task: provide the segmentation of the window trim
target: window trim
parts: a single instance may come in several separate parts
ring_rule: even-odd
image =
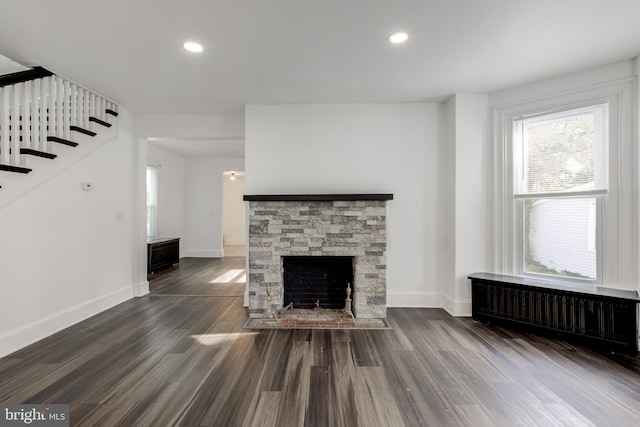
[[[638,150],[634,143],[636,131],[634,127],[636,111],[634,96],[635,77],[627,77],[612,82],[597,84],[579,89],[491,106],[493,167],[490,173],[492,182],[491,227],[492,250],[490,264],[496,274],[523,275],[517,271],[518,260],[516,256],[517,234],[516,223],[518,215],[514,194],[513,169],[513,146],[510,139],[513,134],[513,120],[531,115],[552,113],[559,110],[567,110],[605,102],[609,102],[609,192],[607,203],[597,213],[604,220],[600,221],[603,245],[601,260],[598,270],[601,274],[601,283],[590,283],[618,289],[626,289],[636,286],[638,275],[638,203],[636,194],[639,188],[637,168],[638,162]],[[565,282],[564,278],[553,276],[555,282]]]

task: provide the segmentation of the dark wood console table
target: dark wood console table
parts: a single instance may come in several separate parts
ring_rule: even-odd
[[[590,286],[577,285],[488,273],[475,273],[469,276],[472,287],[472,315],[475,320],[499,324],[524,327],[528,329],[551,333],[564,338],[577,339],[588,345],[607,351],[618,351],[634,355],[638,352],[638,312],[637,305],[640,299],[637,292]]]
[[[180,238],[170,238],[162,237],[158,238],[148,239],[147,244],[147,274],[152,274],[168,267],[175,266],[179,263],[179,242]]]

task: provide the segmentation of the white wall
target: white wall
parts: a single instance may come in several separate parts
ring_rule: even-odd
[[[635,106],[636,104],[635,121],[635,132],[634,137],[636,141],[640,141],[640,88],[636,87]],[[636,246],[636,253],[640,254],[640,208],[639,206],[636,216],[636,224],[638,224],[635,237],[637,243]],[[640,56],[637,56],[633,62],[633,73],[636,79],[636,85],[638,85],[637,81],[640,75]],[[640,262],[638,262],[636,266],[636,274],[640,279]],[[637,164],[640,165],[640,150],[638,150],[636,157]],[[636,290],[640,295],[640,280],[636,282]],[[636,180],[638,188],[640,188],[640,174],[637,175]],[[638,307],[639,319],[640,324],[640,306]],[[640,205],[640,201],[636,202]],[[640,342],[640,335],[639,337],[639,344]]]
[[[456,237],[456,124],[456,98],[454,94],[445,104],[446,114],[446,134],[444,154],[442,160],[443,165],[440,178],[444,191],[444,201],[441,207],[443,218],[443,226],[440,230],[439,237],[442,247],[442,251],[444,258],[441,283],[441,291],[443,295],[443,307],[445,303],[452,311],[455,298],[456,264],[456,249],[455,245]]]
[[[0,210],[0,289],[2,293],[0,315],[0,357],[132,297],[134,293],[132,264],[133,158],[132,118],[125,110],[120,110],[117,138],[94,151],[85,158],[6,207]],[[81,185],[84,180],[93,183],[93,191],[82,191]]]
[[[230,176],[226,175],[223,178],[223,232],[225,245],[246,245],[246,206],[243,197],[245,190],[245,180],[244,176],[236,176],[236,180],[230,180]]]
[[[148,164],[157,166],[158,176],[158,185],[157,228],[156,233],[158,237],[183,237],[184,229],[184,158],[149,144],[147,147],[147,158]],[[182,243],[180,250],[182,256],[184,249]]]
[[[453,233],[447,236],[448,246],[453,254],[454,282],[445,282],[444,308],[454,315],[471,315],[471,290],[468,275],[486,270],[486,214],[488,207],[488,158],[487,153],[488,129],[488,99],[487,95],[469,94],[455,94],[447,110],[454,115],[447,118],[454,123],[447,128],[454,135],[448,135],[447,173],[452,175],[453,183],[449,183],[447,196],[448,200],[454,200],[452,210],[447,214],[448,221],[454,222]]]
[[[440,177],[442,164],[444,136],[444,106],[440,104],[349,104],[331,105],[247,106],[245,135],[246,171],[246,194],[318,193],[394,193],[394,200],[388,202],[387,301],[389,306],[442,306],[442,292],[439,283],[441,265],[444,259],[438,237],[444,222],[441,207],[444,197],[444,191]]]
[[[194,158],[185,158],[184,222],[184,239],[182,243],[184,247],[184,256],[191,257],[220,257],[224,256],[222,244],[222,228],[223,174],[224,170],[244,170],[244,159]]]

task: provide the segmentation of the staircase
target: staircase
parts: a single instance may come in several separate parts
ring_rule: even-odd
[[[36,67],[29,70],[0,76],[0,207],[16,197],[34,187],[79,158],[78,154],[70,154],[66,150],[75,149],[84,144],[93,144],[96,139],[103,141],[116,136],[112,128],[118,115],[116,104],[88,90],[42,68]],[[47,172],[40,173],[37,179],[25,179],[32,174],[37,166]],[[41,164],[43,158],[47,162],[59,162],[52,167]],[[61,161],[63,155],[67,157],[66,161]],[[24,178],[16,179],[21,174]]]

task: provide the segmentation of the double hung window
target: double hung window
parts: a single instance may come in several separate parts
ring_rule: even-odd
[[[516,117],[512,119],[513,143],[513,194],[516,210],[516,259],[520,274],[549,275],[569,280],[601,282],[603,266],[603,224],[609,186],[608,153],[609,140],[608,121],[609,117],[608,103],[604,102]]]

